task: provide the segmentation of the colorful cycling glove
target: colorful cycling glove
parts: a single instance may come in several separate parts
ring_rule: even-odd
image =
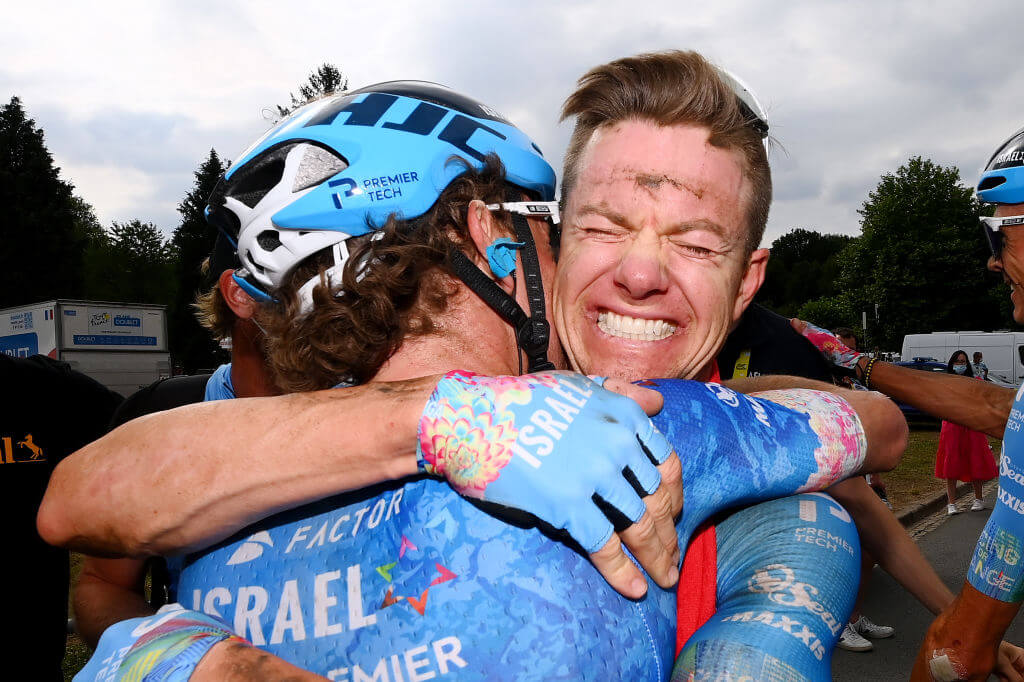
[[[599,498],[635,523],[645,512],[642,496],[653,493],[661,482],[656,466],[669,456],[673,449],[636,402],[610,391],[583,375],[562,373],[491,377],[460,371],[446,373],[428,401],[419,425],[418,454],[420,470],[446,478],[458,493],[528,512],[554,527],[566,530],[589,554],[601,548],[612,535],[613,525],[594,500]],[[639,492],[631,483],[625,472],[629,471],[639,486]]]

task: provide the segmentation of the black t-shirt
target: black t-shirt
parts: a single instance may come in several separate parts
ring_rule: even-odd
[[[729,336],[717,359],[722,380],[746,376],[775,375],[789,375],[829,382],[833,381],[829,365],[813,345],[791,327],[789,320],[756,304],[752,304],[743,315],[738,326]]]
[[[203,401],[205,396],[205,388],[211,374],[176,377],[159,380],[137,391],[121,404],[110,421],[110,430],[136,418],[145,415]]]
[[[63,458],[104,433],[111,416],[123,397],[83,374],[72,370],[67,364],[39,355],[28,358],[14,358],[0,353],[0,464],[0,490],[6,551],[0,566],[0,589],[6,613],[0,625],[0,658],[10,665],[20,660],[31,664],[32,679],[62,680],[61,663],[64,654],[68,593],[68,551],[46,545],[36,532],[36,514],[54,466]]]

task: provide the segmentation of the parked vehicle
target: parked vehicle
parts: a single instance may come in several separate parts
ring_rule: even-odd
[[[964,350],[971,360],[975,351],[982,352],[984,361],[989,369],[989,377],[993,382],[1012,387],[1018,387],[1024,380],[1024,333],[1007,331],[1001,332],[959,331],[955,332],[935,332],[928,334],[911,334],[905,336],[901,355],[904,362],[913,361],[914,358],[932,358],[943,363],[957,350]]]
[[[946,372],[947,368],[946,362],[940,362],[931,357],[915,357],[908,361],[904,361],[893,363],[898,366],[907,367],[917,370],[929,372]],[[927,414],[908,404],[897,402],[897,404],[908,421],[913,420],[936,420],[931,415]]]
[[[0,310],[0,352],[18,357],[41,354],[67,362],[75,369],[92,377],[106,386],[126,396],[160,378],[170,376],[170,356],[168,351],[165,306],[158,305],[69,300],[52,300],[35,304]]]

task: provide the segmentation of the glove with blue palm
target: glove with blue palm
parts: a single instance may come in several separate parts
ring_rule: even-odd
[[[598,498],[635,524],[646,512],[643,496],[653,494],[662,480],[657,467],[672,455],[672,447],[636,402],[602,387],[602,383],[578,374],[557,372],[530,375],[489,377],[455,370],[443,376],[429,399],[420,421],[417,454],[420,470],[445,478],[459,494],[527,512],[550,525],[567,531],[589,554],[598,551],[613,537],[613,523],[599,507]]]

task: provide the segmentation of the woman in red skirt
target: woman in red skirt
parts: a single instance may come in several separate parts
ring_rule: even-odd
[[[956,484],[958,480],[972,483],[975,497],[970,509],[976,511],[984,509],[982,485],[985,481],[995,478],[999,475],[993,453],[984,434],[951,422],[943,421],[939,441],[935,471],[936,477],[946,479],[948,504],[947,511],[950,516],[959,512],[955,504],[956,494]],[[947,372],[974,377],[966,352],[958,350],[950,358],[947,367]]]

